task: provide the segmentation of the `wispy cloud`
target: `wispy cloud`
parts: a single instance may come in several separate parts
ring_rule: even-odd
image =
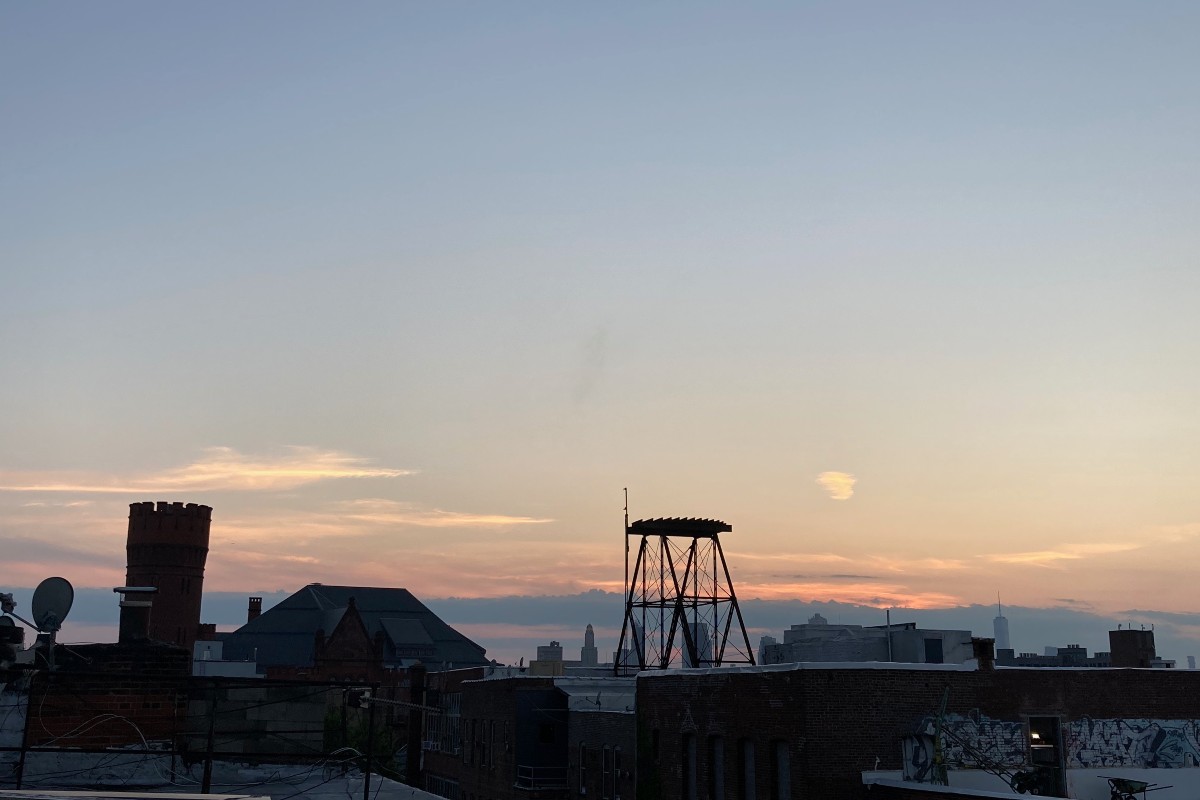
[[[243,454],[230,447],[207,447],[200,458],[190,463],[154,474],[124,475],[57,472],[0,472],[0,491],[29,492],[144,494],[184,491],[272,491],[287,490],[325,480],[353,478],[391,478],[411,474],[411,470],[375,467],[369,460],[338,451],[296,446],[276,455],[256,456]]]
[[[468,528],[507,527],[517,525],[550,523],[553,519],[496,514],[479,514],[423,508],[414,504],[380,499],[360,499],[342,504],[346,511],[345,518],[372,524],[442,528]]]
[[[827,471],[819,474],[816,481],[829,495],[832,500],[842,501],[850,499],[854,493],[854,487],[857,481],[854,475],[847,473],[835,471]]]
[[[1049,568],[1064,568],[1059,562],[1076,560],[1096,556],[1130,551],[1140,549],[1144,544],[1129,542],[1111,542],[1107,543],[1090,543],[1070,544],[1051,549],[1013,553],[991,554],[985,557],[992,562]]]

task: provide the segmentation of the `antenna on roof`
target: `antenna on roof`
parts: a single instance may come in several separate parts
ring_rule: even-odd
[[[998,616],[1003,616],[999,590],[997,592],[997,596]]]
[[[625,556],[625,578],[623,586],[623,594],[628,590],[629,582],[629,557],[630,553],[629,536],[629,516],[628,487],[623,488],[624,496],[624,528],[623,532]]]

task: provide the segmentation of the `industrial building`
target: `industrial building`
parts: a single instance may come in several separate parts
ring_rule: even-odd
[[[973,657],[971,631],[924,629],[918,628],[915,623],[901,623],[878,626],[831,624],[818,613],[806,623],[793,625],[785,632],[782,644],[770,637],[764,637],[759,650],[761,664],[780,664],[796,662],[863,662],[868,661],[922,663],[963,663]]]

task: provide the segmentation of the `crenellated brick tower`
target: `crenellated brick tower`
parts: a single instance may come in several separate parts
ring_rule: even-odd
[[[196,639],[200,622],[204,570],[210,537],[211,507],[192,503],[140,502],[130,504],[127,544],[127,586],[154,586],[159,590],[153,599],[149,631],[150,639],[173,643],[191,650]]]

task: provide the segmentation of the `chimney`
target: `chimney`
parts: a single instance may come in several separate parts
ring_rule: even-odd
[[[249,600],[247,614],[247,623],[251,622],[261,615],[262,605],[262,597],[249,597]]]
[[[995,671],[995,639],[991,638],[977,637],[972,637],[971,641],[973,652],[973,656],[977,661],[979,671]]]
[[[115,587],[113,591],[121,595],[118,642],[122,644],[144,642],[149,639],[150,620],[154,594],[159,590],[155,587],[128,587]]]

